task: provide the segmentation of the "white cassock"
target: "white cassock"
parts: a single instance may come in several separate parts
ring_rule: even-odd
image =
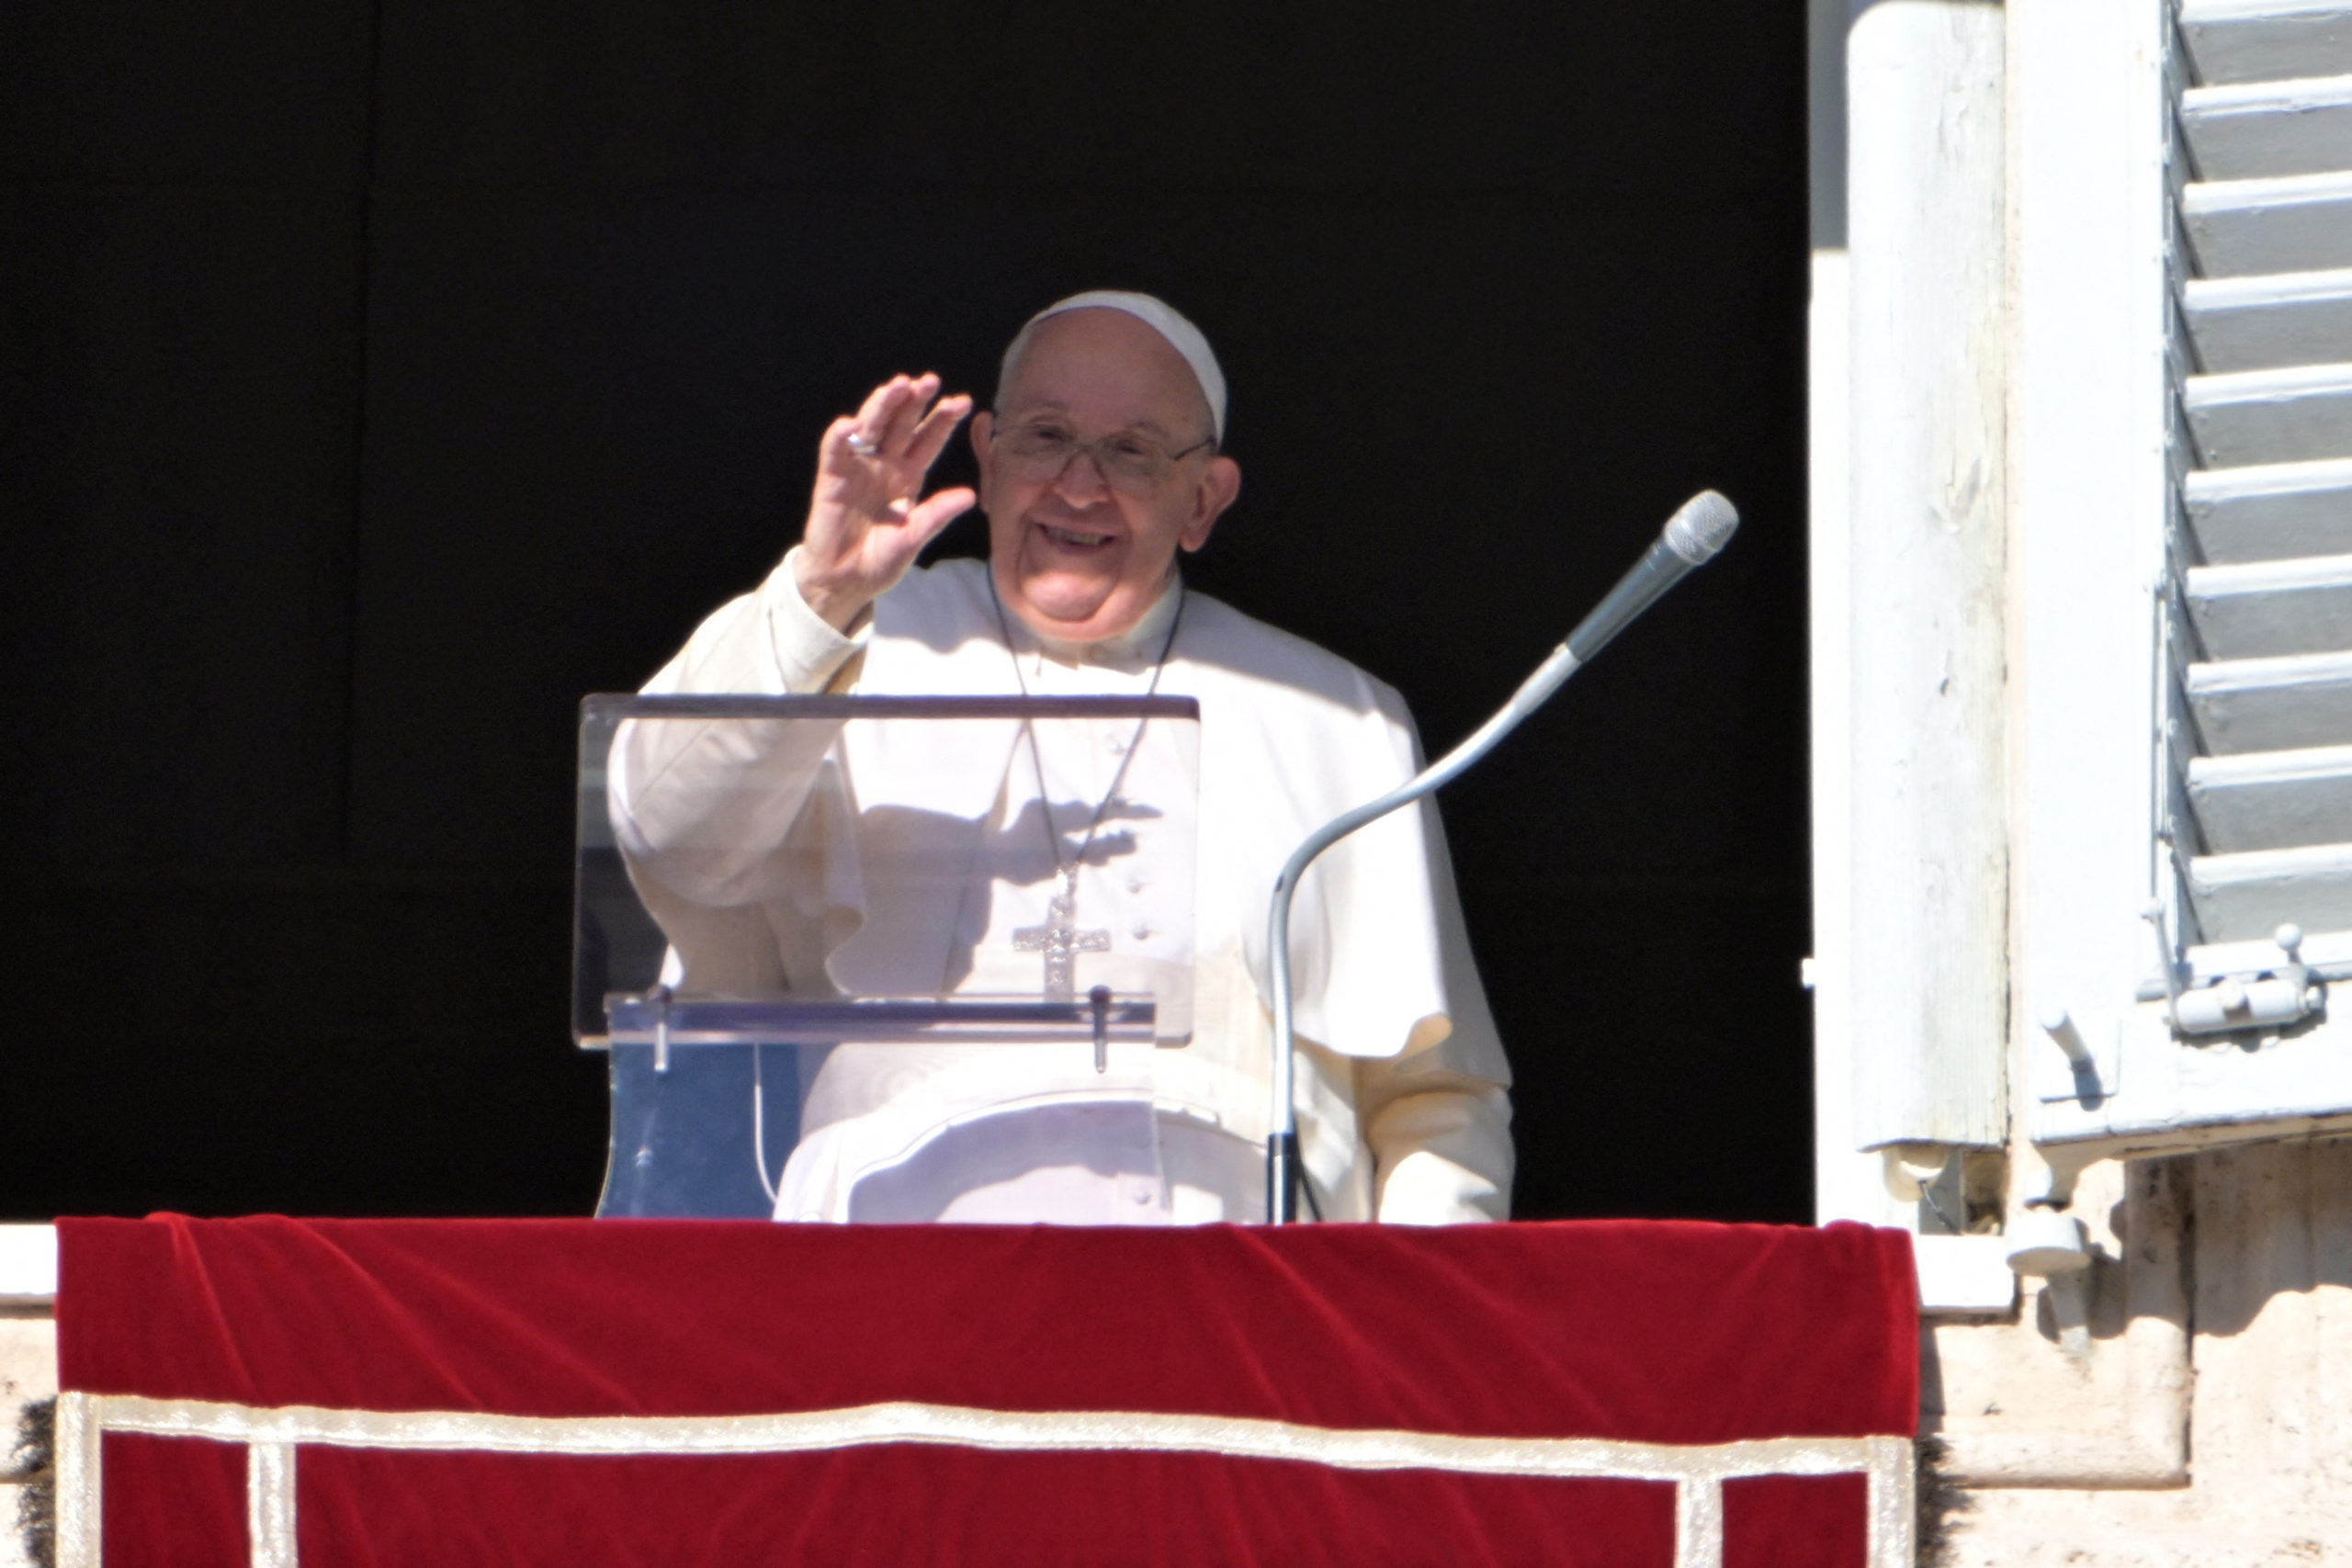
[[[1172,588],[1130,634],[1102,645],[1051,645],[996,611],[983,562],[956,559],[909,573],[853,637],[835,633],[801,601],[787,559],[763,586],[711,615],[646,693],[978,695],[1143,696],[1173,623],[1179,628],[1156,689],[1199,702],[1199,789],[1192,927],[1192,1043],[1182,1050],[1115,1045],[1105,1075],[1087,1046],[835,1046],[805,1087],[801,1138],[779,1182],[778,1219],[1181,1224],[1262,1218],[1272,1035],[1264,923],[1274,874],[1310,830],[1408,778],[1421,763],[1413,725],[1398,694],[1336,656],[1198,593]],[[830,792],[810,785],[822,759],[764,753],[760,726],[643,725],[623,732],[611,761],[612,819],[640,895],[672,943],[668,977],[678,990],[730,995],[924,994],[1010,953],[1009,931],[1041,915],[1049,878],[1035,876],[1037,908],[913,894],[853,870],[812,887],[807,867],[903,864],[901,836],[957,822],[971,842],[1029,843],[1007,823],[1044,799],[1093,803],[1113,787],[1128,719],[1090,756],[1010,727],[978,767],[900,770]],[[1344,840],[1310,870],[1295,902],[1292,933],[1301,1162],[1323,1218],[1432,1224],[1505,1218],[1512,1168],[1507,1064],[1470,954],[1441,827],[1427,800]],[[1116,928],[1122,946],[1149,949],[1162,897],[1125,861],[1098,855],[1079,869],[1080,924]],[[741,789],[746,768],[778,781],[773,791]],[[1074,843],[1084,820],[1056,825]]]

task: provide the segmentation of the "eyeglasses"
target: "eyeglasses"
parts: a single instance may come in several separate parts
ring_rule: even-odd
[[[1010,467],[1023,479],[1057,479],[1080,455],[1090,457],[1110,488],[1136,497],[1154,491],[1180,459],[1216,445],[1212,436],[1173,453],[1147,437],[1131,432],[1118,432],[1090,441],[1081,441],[1067,426],[1052,421],[1038,421],[998,429],[991,436],[1001,447]]]

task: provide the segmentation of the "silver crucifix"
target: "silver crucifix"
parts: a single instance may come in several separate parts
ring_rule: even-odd
[[[1047,1000],[1067,1001],[1076,999],[1074,959],[1079,952],[1107,952],[1111,944],[1109,930],[1079,931],[1075,925],[1075,874],[1065,874],[1062,886],[1049,900],[1046,924],[1017,929],[1012,932],[1014,950],[1044,953],[1044,996]]]

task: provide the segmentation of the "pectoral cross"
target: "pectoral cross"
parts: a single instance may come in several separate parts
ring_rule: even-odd
[[[1079,931],[1075,925],[1075,873],[1065,873],[1062,885],[1048,902],[1046,924],[1017,929],[1012,932],[1014,950],[1044,953],[1044,996],[1047,1000],[1076,1000],[1074,959],[1079,952],[1107,952],[1111,944],[1109,930]]]

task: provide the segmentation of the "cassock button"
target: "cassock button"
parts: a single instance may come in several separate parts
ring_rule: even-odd
[[[1153,931],[1148,924],[1139,922],[1132,928],[1131,935],[1134,939],[1139,942],[1147,940],[1153,935]]]

